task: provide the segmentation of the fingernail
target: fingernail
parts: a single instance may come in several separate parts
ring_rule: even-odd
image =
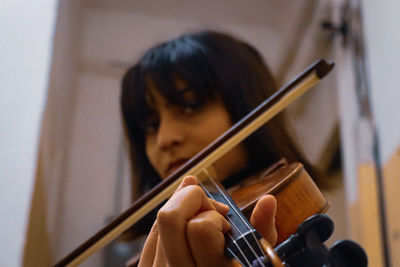
[[[184,177],[181,183],[178,188],[179,189],[183,188],[189,185],[196,185],[197,183],[197,178],[194,176],[187,176],[185,177]]]

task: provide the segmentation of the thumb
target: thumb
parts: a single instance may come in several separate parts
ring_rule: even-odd
[[[257,202],[255,207],[253,210],[250,220],[250,222],[260,233],[271,245],[275,245],[277,238],[277,232],[275,226],[275,216],[277,204],[275,197],[271,195],[266,195],[261,198]]]

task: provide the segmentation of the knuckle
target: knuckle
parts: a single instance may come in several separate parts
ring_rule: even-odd
[[[200,197],[205,194],[203,190],[200,186],[196,185],[189,185],[191,186],[187,186],[185,189],[190,192],[193,196]]]
[[[160,209],[157,214],[157,220],[159,228],[160,226],[161,225],[177,225],[179,221],[179,217],[176,211],[174,210],[172,210]]]
[[[193,236],[206,236],[211,235],[217,231],[217,227],[216,224],[218,223],[215,214],[210,214],[213,213],[217,213],[214,211],[208,211],[209,215],[204,218],[191,220],[187,223],[187,234]],[[213,216],[210,215],[215,215]]]

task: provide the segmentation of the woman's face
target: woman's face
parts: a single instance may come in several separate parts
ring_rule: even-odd
[[[232,126],[230,115],[220,100],[211,100],[202,105],[196,105],[196,96],[193,90],[188,89],[187,84],[183,81],[179,79],[175,79],[175,85],[183,100],[184,105],[178,105],[170,103],[156,88],[154,84],[150,79],[148,82],[148,103],[151,111],[147,119],[146,142],[145,146],[148,159],[161,178],[165,178],[176,170],[192,157],[213,141],[224,132]],[[247,163],[247,156],[244,145],[240,144],[234,148],[218,160],[213,166],[219,179],[223,179],[243,169]]]

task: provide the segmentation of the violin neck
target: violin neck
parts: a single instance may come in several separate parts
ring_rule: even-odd
[[[226,216],[227,219],[231,226],[230,230],[225,236],[226,240],[225,251],[229,258],[234,258],[244,266],[253,266],[255,262],[262,262],[260,266],[272,266],[267,263],[267,259],[262,247],[259,243],[261,236],[257,231],[249,222],[239,209],[225,189],[215,180],[208,176],[200,180],[199,184],[210,198],[223,203],[229,206],[229,211]]]

